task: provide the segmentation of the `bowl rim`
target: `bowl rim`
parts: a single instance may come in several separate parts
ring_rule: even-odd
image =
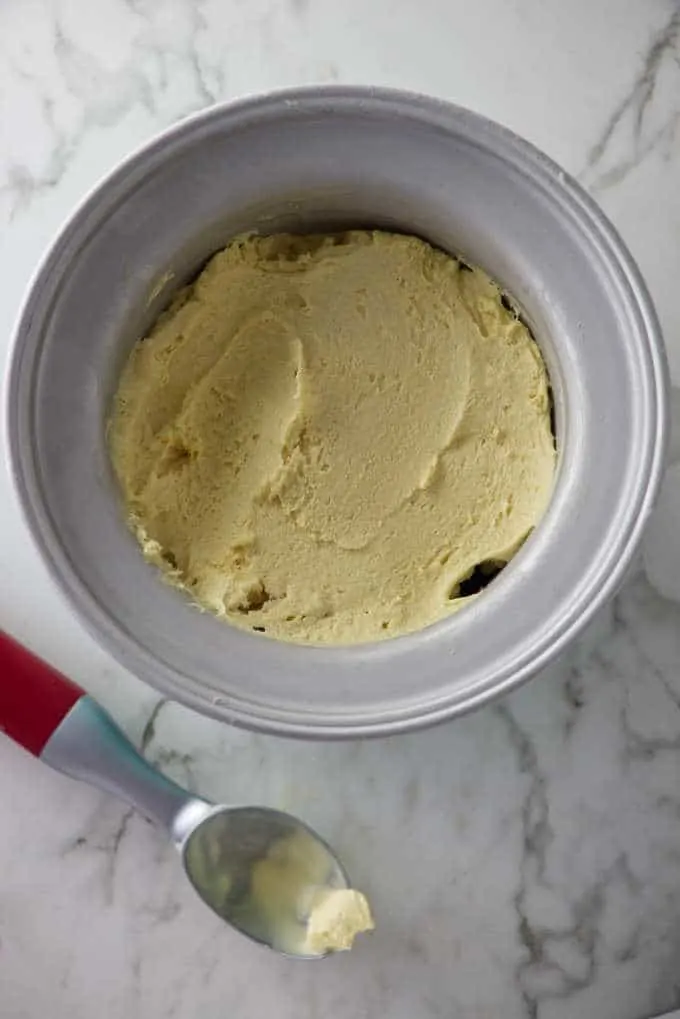
[[[476,113],[442,99],[400,89],[357,85],[311,85],[270,91],[213,105],[172,125],[135,150],[101,178],[70,213],[33,273],[19,312],[10,347],[9,369],[5,375],[4,400],[10,473],[28,529],[53,579],[93,637],[134,673],[167,694],[202,713],[250,729],[281,735],[332,738],[386,735],[426,727],[474,709],[518,687],[555,658],[617,589],[625,576],[664,473],[668,418],[668,370],[660,326],[644,280],[630,252],[600,207],[575,180],[545,154],[512,131]],[[495,149],[501,142],[509,153],[552,183],[580,214],[606,251],[606,260],[615,267],[624,285],[635,297],[635,309],[641,331],[648,339],[644,353],[654,406],[646,444],[646,470],[640,484],[635,514],[631,512],[589,585],[589,597],[570,604],[561,621],[530,652],[492,686],[471,692],[462,704],[449,698],[433,698],[417,712],[396,706],[393,711],[377,710],[358,720],[349,710],[346,716],[311,711],[304,714],[250,702],[238,708],[226,698],[201,696],[161,670],[153,655],[128,632],[122,641],[120,629],[79,576],[60,544],[47,540],[52,527],[46,508],[41,503],[34,465],[27,465],[21,446],[20,409],[17,398],[22,370],[22,341],[39,289],[64,244],[98,197],[165,152],[174,140],[184,138],[200,126],[223,117],[265,113],[277,104],[317,106],[339,102],[386,113],[473,126]],[[321,652],[332,656],[337,648],[323,648]]]

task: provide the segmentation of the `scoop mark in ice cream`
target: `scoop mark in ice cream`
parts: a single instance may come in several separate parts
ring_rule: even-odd
[[[417,238],[374,231],[355,231],[334,235],[239,237],[212,259],[193,285],[184,289],[130,357],[121,377],[110,424],[110,449],[131,525],[147,557],[202,607],[237,626],[294,642],[344,644],[385,638],[417,630],[455,611],[507,563],[539,520],[550,498],[555,463],[548,378],[538,347],[496,285],[487,276]]]

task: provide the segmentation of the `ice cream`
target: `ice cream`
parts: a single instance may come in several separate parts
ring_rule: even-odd
[[[366,897],[360,892],[354,889],[322,889],[314,897],[308,920],[306,937],[304,944],[306,952],[311,955],[322,955],[329,951],[343,951],[351,949],[357,934],[374,929],[374,923]]]
[[[452,613],[510,559],[539,520],[549,501],[555,466],[548,378],[537,344],[489,277],[417,238],[372,231],[353,231],[339,235],[239,237],[211,260],[192,286],[182,291],[148,336],[136,345],[123,371],[110,420],[110,447],[128,518],[146,556],[199,605],[238,627],[299,643],[348,644],[390,637],[417,630]]]
[[[256,862],[252,869],[249,892],[241,907],[241,922],[245,928],[256,932],[258,924],[263,925],[275,948],[290,954],[316,956],[330,952],[350,949],[358,933],[374,929],[374,924],[367,900],[362,893],[354,889],[329,885],[329,880],[337,880],[336,869],[328,852],[318,841],[300,831],[275,842],[266,856]]]

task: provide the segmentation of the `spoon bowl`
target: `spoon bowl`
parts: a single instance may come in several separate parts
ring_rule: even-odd
[[[182,841],[179,847],[187,877],[199,896],[217,915],[247,936],[290,957],[319,958],[324,955],[312,953],[305,947],[308,917],[313,898],[320,890],[348,888],[348,880],[344,869],[326,842],[308,826],[289,814],[265,807],[218,807],[211,808]]]

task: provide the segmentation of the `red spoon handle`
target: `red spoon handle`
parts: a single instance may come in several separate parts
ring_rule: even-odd
[[[76,685],[0,631],[0,729],[33,754],[39,756],[50,737],[84,692]]]

